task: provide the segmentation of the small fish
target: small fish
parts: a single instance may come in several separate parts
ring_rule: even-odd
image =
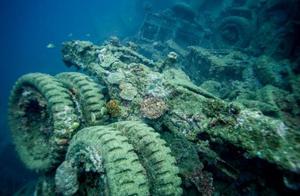
[[[56,47],[53,43],[49,43],[46,47],[46,48],[51,49],[55,48]]]
[[[92,36],[88,33],[84,35],[87,37],[89,37]]]
[[[69,33],[68,36],[68,37],[72,37],[73,35],[73,33]]]

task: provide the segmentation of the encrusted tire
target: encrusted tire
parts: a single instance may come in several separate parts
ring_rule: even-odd
[[[253,32],[253,28],[251,22],[247,19],[243,17],[235,16],[229,16],[222,20],[218,26],[217,25],[217,30],[215,43],[217,47],[222,49],[225,48],[243,48],[248,46],[251,39],[251,36]]]
[[[60,165],[56,171],[55,179],[57,191],[68,195],[76,194],[81,195],[110,195],[115,196],[124,195],[149,195],[149,187],[145,170],[138,160],[138,156],[136,155],[132,146],[128,143],[128,139],[119,132],[110,127],[104,126],[96,126],[94,127],[84,128],[74,136],[69,146],[65,161]]]
[[[166,142],[160,138],[159,134],[152,129],[152,128],[141,122],[135,121],[125,121],[121,122],[114,123],[110,125],[119,131],[125,136],[129,139],[129,143],[131,143],[139,157],[141,162],[146,169],[148,177],[150,181],[150,191],[152,195],[182,195],[182,190],[180,187],[181,183],[181,179],[178,175],[179,171],[178,167],[175,165],[176,160],[171,154],[171,150],[166,146]]]
[[[16,149],[21,159],[29,169],[32,169],[40,171],[46,171],[59,164],[62,158],[69,140],[72,136],[74,131],[78,128],[79,122],[75,112],[74,104],[68,90],[58,81],[53,77],[49,75],[38,73],[30,73],[19,78],[12,90],[9,102],[9,123]]]
[[[81,121],[82,127],[85,127],[95,125],[102,125],[107,121],[108,117],[106,113],[104,96],[103,96],[101,91],[102,87],[96,83],[88,76],[84,74],[75,72],[64,72],[66,73],[61,73],[56,76],[70,91],[75,96],[77,101],[78,101],[77,106],[78,111],[80,111]]]

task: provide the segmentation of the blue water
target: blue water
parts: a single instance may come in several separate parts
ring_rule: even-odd
[[[222,44],[212,43],[218,41],[222,36],[213,36],[218,34],[217,21],[223,19],[222,11],[231,1],[233,6],[242,6],[247,0],[126,0],[0,0],[0,124],[0,195],[11,195],[29,182],[37,178],[37,174],[26,169],[19,159],[14,149],[7,123],[7,104],[10,91],[18,78],[25,74],[33,72],[40,72],[53,75],[65,71],[72,71],[72,68],[68,68],[63,64],[61,51],[63,42],[71,40],[85,40],[100,44],[112,36],[116,36],[121,39],[136,36],[148,11],[159,13],[167,8],[171,8],[176,2],[183,1],[190,4],[193,9],[189,10],[179,5],[179,11],[173,8],[173,16],[184,24],[188,21],[197,26],[201,24],[201,36],[193,36],[193,33],[198,34],[200,28],[185,32],[185,27],[176,29],[179,34],[171,38],[186,47],[195,41],[199,46],[210,48],[217,44],[216,49],[222,49]],[[299,10],[292,14],[286,10],[293,10],[288,5],[286,9],[264,10],[249,4],[251,10],[257,11],[256,15],[263,17],[252,19],[250,25],[243,25],[243,20],[237,20],[237,25],[241,21],[241,26],[247,30],[261,29],[255,26],[260,24],[261,20],[267,24],[271,21],[273,26],[270,33],[266,25],[266,32],[269,32],[268,36],[278,38],[283,35],[285,43],[274,39],[274,44],[279,59],[289,57],[297,62],[292,69],[299,78],[299,70],[300,39],[296,36],[300,33],[300,19]],[[259,39],[254,39],[254,42],[261,41],[261,43],[253,44],[253,51],[247,48],[246,52],[256,57],[262,55],[264,51],[269,52],[268,47],[273,47],[273,44],[267,45]],[[247,176],[248,169],[233,187],[240,183],[240,189],[243,185],[243,181],[251,181],[254,174]],[[274,71],[284,82],[291,83],[292,79],[287,76],[288,72],[281,73],[280,69]],[[285,184],[300,191],[300,183],[293,183],[293,180]],[[290,22],[290,19],[296,20],[293,33],[286,23]],[[272,1],[248,0],[249,2],[260,2],[260,6],[264,7],[264,3]],[[194,73],[189,60],[186,67]],[[292,6],[300,8],[299,0],[293,0],[298,3]],[[260,164],[249,167],[249,172],[255,167],[259,168]],[[200,78],[201,74],[191,74],[191,79],[195,76]],[[218,16],[220,14],[221,18],[213,20],[213,16]],[[284,48],[292,44],[291,51]],[[274,183],[278,178],[283,185],[281,178],[275,176]],[[250,84],[244,92],[252,89]],[[289,93],[290,89],[284,85],[285,90]],[[254,84],[259,83],[259,77],[257,77]],[[267,14],[262,14],[256,10],[261,10]],[[176,24],[167,28],[177,28]],[[266,178],[272,182],[271,177],[267,175]],[[198,18],[192,15],[197,11]],[[235,96],[236,91],[227,97]],[[277,184],[269,186],[276,189]],[[228,157],[229,160],[235,162],[232,157]],[[235,28],[228,33],[235,33]],[[202,69],[195,67],[196,72]],[[237,49],[242,46],[234,45]],[[274,51],[272,58],[277,55]],[[245,40],[249,36],[246,32]],[[227,42],[226,35],[223,42]],[[161,39],[166,41],[170,37]],[[271,40],[266,39],[266,44]],[[264,170],[263,174],[269,172]],[[153,38],[153,42],[158,41]],[[224,164],[226,170],[228,166]],[[257,184],[264,183],[258,181]],[[222,82],[220,78],[220,87]],[[213,28],[216,32],[211,31]]]
[[[131,36],[136,32],[144,16],[143,4],[147,1],[134,0],[30,0],[0,0],[0,23],[1,27],[0,36],[0,57],[1,61],[0,68],[1,77],[0,88],[0,152],[1,156],[0,169],[0,195],[10,195],[18,189],[25,183],[34,178],[34,174],[27,171],[19,161],[15,153],[9,137],[9,133],[6,122],[6,114],[9,92],[17,78],[26,73],[33,72],[40,72],[52,74],[67,70],[61,59],[61,42],[74,39],[89,40],[96,43],[101,43],[110,36],[115,35],[120,37]],[[163,3],[158,0],[148,1],[154,4],[153,9],[163,9],[172,1],[164,1]],[[47,44],[53,44],[55,48],[47,48]]]

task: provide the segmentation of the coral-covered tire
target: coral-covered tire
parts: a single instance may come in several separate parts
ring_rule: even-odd
[[[9,110],[8,114],[10,127],[14,143],[15,143],[16,149],[21,159],[29,169],[32,169],[40,171],[47,171],[59,164],[66,150],[68,142],[79,125],[79,123],[72,98],[67,89],[56,79],[50,75],[38,73],[30,73],[32,74],[27,74],[18,79],[11,92],[9,103]]]
[[[150,127],[143,123],[138,121],[124,121],[120,122],[114,123],[110,125],[119,131],[125,136],[129,139],[129,143],[132,144],[142,164],[146,169],[147,173],[150,183],[150,191],[152,195],[182,195],[181,183],[181,179],[178,175],[179,169],[176,165],[176,160],[171,154],[170,148],[166,146],[166,142],[160,138],[159,134]]]
[[[78,111],[81,111],[81,127],[100,125],[104,124],[108,120],[108,116],[106,112],[105,105],[106,102],[103,95],[101,91],[103,87],[93,81],[93,79],[86,75],[81,73],[73,72],[64,72],[66,73],[61,73],[55,76],[64,84],[65,87],[69,89],[72,94],[76,97],[77,102],[77,107],[79,107]]]
[[[114,196],[129,195],[149,195],[149,188],[147,178],[144,169],[140,163],[137,156],[134,151],[133,147],[128,143],[128,139],[120,134],[121,133],[108,126],[95,126],[82,129],[76,134],[71,141],[66,157],[65,161],[60,165],[56,171],[55,178],[56,188],[59,193],[63,193],[66,195],[71,195],[75,194],[82,195],[110,195]]]

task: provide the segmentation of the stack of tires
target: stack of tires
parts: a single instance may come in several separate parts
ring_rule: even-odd
[[[128,121],[109,123],[109,118],[105,107],[106,101],[102,91],[103,87],[97,83],[90,77],[80,73],[67,72],[59,74],[54,77],[46,74],[34,73],[22,76],[16,83],[11,93],[9,104],[9,122],[16,149],[21,159],[28,168],[39,172],[51,179],[37,185],[35,195],[54,195],[58,194],[69,195],[182,195],[181,180],[178,175],[179,171],[175,159],[171,154],[171,150],[166,146],[166,142],[150,127],[139,121]],[[54,184],[46,187],[47,182]]]

